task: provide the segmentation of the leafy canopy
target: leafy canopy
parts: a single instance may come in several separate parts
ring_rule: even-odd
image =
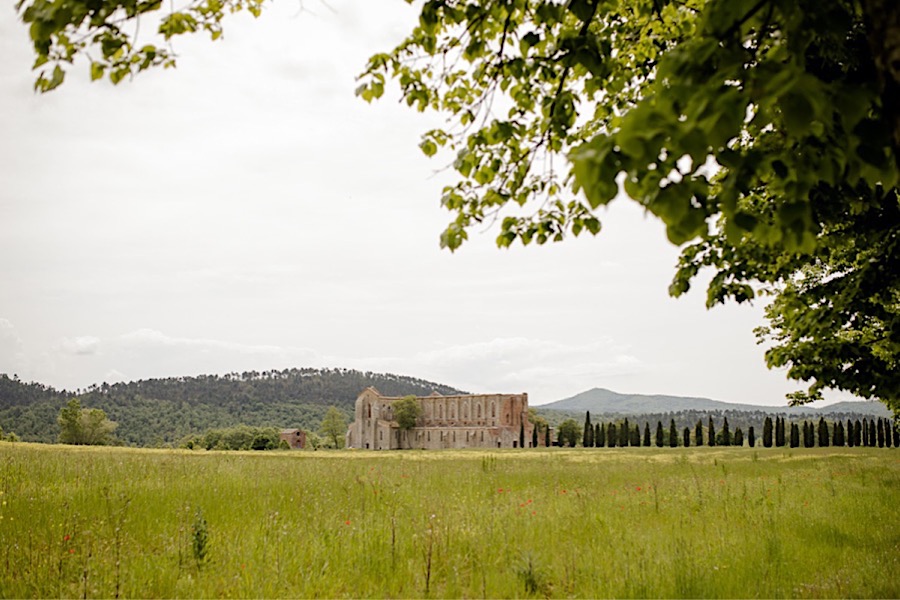
[[[841,389],[900,408],[900,287],[898,283],[898,172],[900,145],[900,3],[889,0],[423,0],[418,24],[400,46],[371,57],[356,93],[367,102],[382,97],[389,80],[394,80],[408,106],[445,114],[447,126],[424,133],[420,146],[425,155],[449,155],[458,180],[444,189],[441,202],[455,216],[441,236],[441,244],[453,251],[467,239],[469,228],[484,222],[498,224],[497,245],[543,243],[600,231],[599,208],[624,195],[661,219],[671,242],[685,246],[670,292],[683,295],[701,269],[712,269],[708,304],[770,295],[769,325],[758,330],[770,367],[786,367],[789,377],[810,383],[795,401],[816,399],[824,387]],[[171,64],[172,52],[156,46],[139,46],[122,25],[163,6],[158,2],[23,0],[17,5],[35,43],[38,67],[53,62],[53,73],[40,73],[36,86],[44,92],[62,83],[63,66],[91,50],[91,77],[107,74],[114,81],[151,66]],[[166,41],[181,33],[203,29],[217,37],[224,12],[246,8],[257,14],[262,0],[200,0],[162,18],[157,30]]]

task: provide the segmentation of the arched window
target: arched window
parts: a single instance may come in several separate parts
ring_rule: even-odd
[[[370,418],[370,420],[372,416],[371,411],[371,404],[367,404],[367,418]]]

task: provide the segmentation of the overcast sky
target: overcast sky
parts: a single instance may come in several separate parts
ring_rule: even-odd
[[[411,27],[418,14],[402,0],[329,0],[328,7],[313,0],[276,0],[258,21],[243,15],[228,19],[224,38],[212,44],[205,35],[178,41],[179,68],[146,74],[117,86],[89,82],[87,64],[76,64],[63,88],[42,97],[32,93],[31,51],[26,31],[9,8],[0,14],[0,275],[0,372],[70,390],[105,381],[292,367],[346,367],[416,376],[476,392],[528,392],[533,405],[558,400],[596,386],[623,392],[701,396],[736,402],[784,405],[784,393],[796,389],[780,372],[767,370],[751,330],[762,323],[762,306],[729,306],[706,311],[702,289],[676,301],[666,295],[678,251],[667,242],[660,224],[629,202],[619,200],[601,214],[603,233],[547,246],[498,250],[493,243],[497,228],[472,232],[470,242],[454,254],[439,249],[439,233],[452,217],[439,206],[449,156],[426,159],[417,148],[420,133],[441,122],[387,99],[370,106],[354,97],[355,79],[371,53],[391,49]]]

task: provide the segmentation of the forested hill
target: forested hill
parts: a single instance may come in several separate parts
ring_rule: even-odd
[[[277,371],[251,372],[142,380],[134,382],[96,385],[76,394],[33,383],[24,383],[0,374],[0,427],[6,432],[14,432],[24,441],[54,442],[59,431],[56,419],[60,409],[70,397],[77,397],[84,407],[103,409],[110,419],[119,424],[115,435],[127,445],[152,446],[174,443],[191,433],[241,424],[316,429],[329,406],[337,406],[350,416],[355,399],[364,388],[372,385],[387,396],[426,395],[434,391],[443,394],[465,393],[452,387],[406,376],[365,372],[346,369],[319,369],[306,368]]]

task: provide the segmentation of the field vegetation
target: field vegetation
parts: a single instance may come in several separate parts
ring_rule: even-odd
[[[0,443],[0,595],[7,597],[864,597],[900,597],[900,452],[874,448],[708,448],[549,449],[497,451],[307,452],[218,452]]]

